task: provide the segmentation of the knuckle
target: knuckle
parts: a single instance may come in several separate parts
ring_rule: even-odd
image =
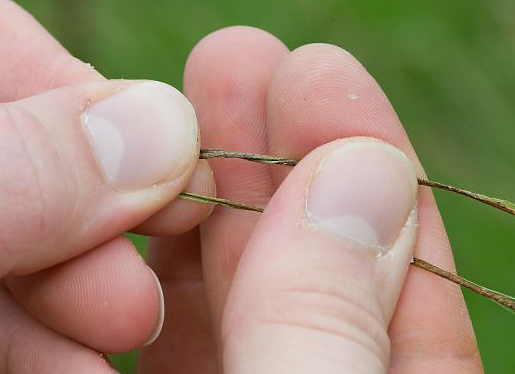
[[[306,330],[319,336],[327,335],[342,343],[355,345],[366,352],[383,366],[387,367],[389,356],[389,341],[384,323],[379,310],[373,304],[366,304],[359,300],[369,300],[369,296],[357,298],[355,294],[350,294],[344,289],[339,289],[332,287],[310,285],[310,286],[293,287],[279,291],[267,301],[264,323],[270,325],[278,325],[287,329]]]
[[[0,257],[6,257],[7,261],[15,255],[21,255],[25,248],[30,248],[36,244],[40,247],[51,235],[52,230],[64,221],[66,213],[63,209],[63,204],[58,204],[58,200],[66,196],[66,192],[63,187],[64,183],[60,183],[64,176],[57,148],[53,143],[42,124],[30,113],[12,104],[0,105],[0,153],[2,157],[2,170],[0,170]]]

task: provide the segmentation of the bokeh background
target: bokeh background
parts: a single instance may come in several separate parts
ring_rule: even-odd
[[[294,1],[240,0],[18,0],[19,4],[31,12],[73,54],[94,66],[108,78],[146,78],[164,81],[181,88],[184,63],[190,50],[205,35],[221,27],[238,24],[254,25],[273,33],[293,49],[305,43],[324,42],[336,44],[350,51],[364,64],[384,89],[395,107],[428,174],[432,179],[515,201],[515,0],[433,0],[429,1],[379,0],[300,0]],[[515,295],[515,217],[449,193],[437,191],[436,195],[453,247],[459,272],[464,276],[488,287]],[[480,296],[464,291],[487,373],[515,373],[515,315]],[[123,374],[134,373],[135,352],[113,357],[116,366]],[[145,238],[135,238],[140,248],[144,250]]]

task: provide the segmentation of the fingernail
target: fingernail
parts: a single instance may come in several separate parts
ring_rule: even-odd
[[[124,190],[136,190],[169,180],[181,175],[187,168],[197,150],[197,122],[193,107],[181,93],[171,86],[158,82],[145,82],[132,85],[94,104],[85,111],[81,118],[84,127],[89,136],[93,151],[107,181],[114,188]]]
[[[318,166],[313,180],[309,188],[306,206],[308,219],[317,226],[345,238],[352,240],[364,248],[379,256],[385,253],[394,242],[402,229],[415,205],[417,190],[417,180],[409,159],[398,149],[388,144],[372,140],[360,139],[355,141],[347,142],[327,155]]]
[[[156,327],[153,333],[143,346],[147,346],[153,343],[159,336],[161,332],[163,326],[164,320],[164,312],[165,314],[164,307],[165,309],[164,302],[164,297],[161,284],[157,276],[153,270],[149,266],[149,270],[153,276],[155,280],[157,288],[158,299],[159,303],[158,317]]]

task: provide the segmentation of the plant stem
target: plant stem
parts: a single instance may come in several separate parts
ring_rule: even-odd
[[[182,192],[179,196],[184,199],[198,202],[203,203],[209,203],[219,205],[236,209],[252,211],[259,212],[263,212],[264,208],[254,206],[246,204],[234,202],[226,199],[219,198],[201,195],[188,192]]]
[[[442,269],[421,259],[413,257],[411,264],[415,266],[430,272],[455,283],[474,292],[486,297],[511,311],[515,311],[515,299],[511,297],[479,285],[457,275]]]
[[[273,156],[251,153],[247,153],[227,151],[212,149],[200,149],[200,159],[219,158],[237,158],[265,164],[270,164],[294,166],[299,162],[299,160]],[[417,178],[419,185],[440,189],[460,194],[467,197],[471,198],[513,215],[515,215],[515,204],[507,200],[503,200],[472,192],[456,187],[421,178]]]
[[[418,184],[429,187],[436,188],[460,194],[467,197],[471,198],[513,215],[515,215],[515,204],[507,200],[503,200],[491,197],[462,189],[452,186],[443,184],[435,181],[425,180],[421,178],[417,178],[418,180]]]
[[[437,275],[461,286],[469,289],[503,306],[509,310],[515,313],[515,300],[509,296],[500,293],[478,285],[459,276],[438,267],[423,260],[413,257],[411,264],[413,265]],[[220,205],[236,209],[259,212],[263,212],[265,208],[234,202],[229,200],[202,195],[189,192],[183,192],[178,196],[184,199],[195,201],[200,203],[204,203]]]
[[[259,154],[238,152],[218,150],[214,149],[201,149],[199,158],[203,159],[218,158],[237,158],[260,163],[267,164],[275,164],[282,165],[295,166],[300,161],[296,159],[291,159],[266,155]]]

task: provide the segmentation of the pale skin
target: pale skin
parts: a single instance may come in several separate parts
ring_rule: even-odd
[[[290,51],[277,38],[257,28],[229,27],[206,36],[192,51],[185,66],[184,93],[196,110],[203,147],[305,158],[290,174],[290,168],[224,160],[202,161],[192,158],[177,183],[165,183],[128,198],[108,186],[94,163],[88,143],[74,127],[56,130],[60,123],[73,124],[79,117],[81,104],[110,93],[119,83],[107,81],[90,66],[72,57],[29,15],[9,0],[0,2],[0,118],[2,165],[0,172],[0,306],[0,373],[112,373],[112,368],[97,352],[121,352],[141,347],[154,332],[160,310],[154,279],[130,242],[120,236],[127,230],[154,236],[150,240],[148,262],[160,279],[165,301],[165,323],[157,340],[139,352],[140,373],[364,373],[483,373],[473,329],[459,287],[404,263],[391,265],[400,269],[376,269],[378,274],[399,273],[391,289],[372,280],[374,293],[338,283],[341,278],[355,280],[349,262],[371,261],[340,242],[304,228],[296,215],[313,171],[322,158],[342,144],[338,139],[364,135],[390,143],[406,154],[418,176],[425,174],[396,114],[378,84],[350,54],[335,46],[315,43]],[[418,236],[408,249],[421,258],[448,270],[455,269],[450,246],[430,189],[418,188]],[[212,196],[216,184],[217,196],[259,206],[270,205],[263,215],[198,204],[174,198],[183,190]],[[36,125],[14,107],[32,113],[45,132]],[[270,304],[281,314],[280,324],[270,319]],[[26,187],[35,184],[32,169],[38,173],[39,190]],[[55,143],[68,157],[54,157]],[[362,311],[363,303],[377,309],[377,314]],[[331,307],[322,307],[330,296]],[[311,296],[302,293],[307,287]]]

